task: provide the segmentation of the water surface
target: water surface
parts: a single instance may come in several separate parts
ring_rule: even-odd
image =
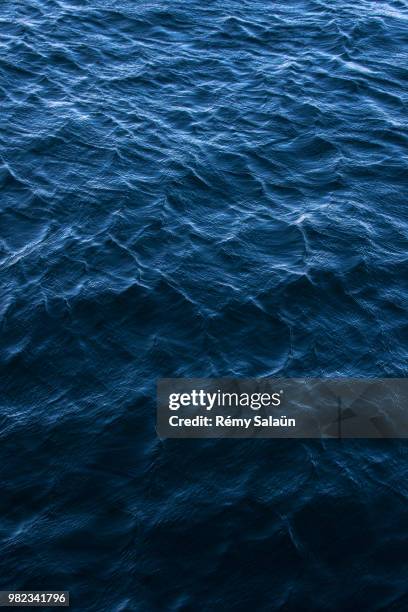
[[[72,610],[108,611],[153,610],[401,610],[407,610],[407,463],[404,443],[265,441],[158,441],[155,430],[155,384],[158,377],[255,376],[407,376],[407,292],[408,272],[407,153],[408,1],[340,0],[217,0],[180,2],[124,0],[3,0],[0,7],[0,218],[1,346],[0,491],[1,589],[70,589]]]

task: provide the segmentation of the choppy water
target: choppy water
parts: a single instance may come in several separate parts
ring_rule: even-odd
[[[357,610],[407,610],[407,459],[405,444],[248,441],[158,441],[155,432],[155,381],[160,376],[405,376],[407,372],[408,190],[407,157],[408,1],[317,1],[217,0],[184,2],[3,0],[0,6],[0,201],[1,347],[0,489],[1,588],[70,589],[73,610]]]

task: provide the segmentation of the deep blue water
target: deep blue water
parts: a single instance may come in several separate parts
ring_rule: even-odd
[[[0,487],[1,589],[70,589],[73,610],[112,611],[408,610],[407,447],[403,442],[176,440],[159,441],[155,431],[155,383],[161,376],[407,376],[408,347],[407,288],[408,280],[408,1],[340,0],[208,0],[141,2],[137,0],[2,0],[0,7],[0,222],[1,342]]]

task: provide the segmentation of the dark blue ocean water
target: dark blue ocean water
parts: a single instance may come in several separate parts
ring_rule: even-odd
[[[161,376],[407,376],[408,347],[407,289],[408,281],[408,1],[340,0],[214,0],[202,1],[77,0],[2,0],[0,6],[0,219],[1,345],[0,484],[1,589],[70,589],[73,610],[113,611],[367,610],[404,611],[408,609],[407,446],[401,442],[291,441],[159,441],[155,431],[155,383]]]

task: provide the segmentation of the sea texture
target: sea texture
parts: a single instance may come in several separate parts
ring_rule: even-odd
[[[90,0],[2,0],[0,6],[0,279],[1,285],[0,406],[0,589],[69,589],[72,610],[107,611],[406,611],[408,607],[407,445],[402,442],[231,440],[158,440],[155,429],[155,390],[158,377],[297,376],[406,377],[408,353],[407,291],[408,287],[408,0],[192,0],[188,1]]]

